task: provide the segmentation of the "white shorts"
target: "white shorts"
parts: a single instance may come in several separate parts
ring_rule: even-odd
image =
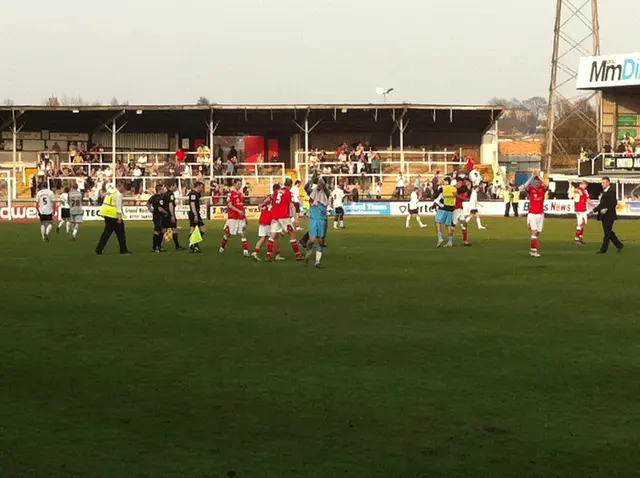
[[[588,213],[586,212],[576,212],[577,226],[582,226],[583,224],[587,224],[588,220]]]
[[[291,218],[283,218],[281,219],[276,219],[272,220],[270,227],[270,233],[275,234],[279,233],[282,234],[287,233],[294,230],[293,226],[293,222]]]
[[[258,237],[269,237],[270,235],[271,229],[271,225],[267,225],[259,224],[258,235]]]
[[[527,216],[527,225],[530,230],[534,230],[538,232],[542,232],[544,223],[544,214],[537,214],[529,213]]]
[[[73,223],[77,223],[78,224],[83,222],[83,214],[78,214],[80,215],[71,215],[70,221]]]
[[[453,212],[453,226],[455,226],[465,218],[465,213],[463,209],[455,209]]]
[[[240,234],[245,234],[247,227],[247,221],[244,219],[228,219],[225,224],[224,228],[227,234],[234,236]]]

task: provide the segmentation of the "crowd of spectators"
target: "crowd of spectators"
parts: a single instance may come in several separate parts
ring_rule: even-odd
[[[114,179],[124,181],[125,190],[136,196],[143,194],[143,178],[147,178],[147,190],[155,178],[185,178],[181,181],[187,188],[195,181],[204,182],[206,177],[217,176],[212,182],[217,186],[231,186],[233,176],[253,174],[253,169],[250,173],[246,167],[240,165],[237,147],[232,146],[225,151],[220,144],[216,145],[213,152],[207,145],[200,145],[193,154],[179,148],[174,154],[143,154],[134,156],[130,153],[118,152],[116,156],[115,167],[110,154],[106,154],[102,145],[92,145],[87,149],[74,143],[67,154],[62,154],[56,142],[52,148],[40,153],[37,165],[37,174],[30,179],[31,192],[34,197],[37,183],[49,181],[53,189],[63,188],[63,178],[74,178],[79,187],[80,192],[92,202],[98,203],[104,194],[106,185]],[[277,162],[277,155],[273,155],[269,160],[259,159],[261,175],[267,168],[273,174],[279,173],[279,169],[269,166],[269,162]]]

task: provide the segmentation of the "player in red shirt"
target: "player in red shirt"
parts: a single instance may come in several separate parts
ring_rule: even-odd
[[[575,188],[573,197],[574,201],[574,206],[576,214],[577,224],[575,236],[575,244],[580,245],[584,244],[583,237],[585,227],[587,223],[588,215],[587,209],[590,202],[588,188],[588,181],[581,181],[579,185]]]
[[[256,262],[262,262],[258,255],[261,249],[261,248],[270,236],[271,223],[272,195],[267,195],[259,207],[261,212],[259,219],[259,229],[258,233],[259,239],[251,255]],[[279,261],[286,260],[280,256],[279,240],[276,240],[274,247],[275,251],[275,260]],[[273,193],[280,189],[280,185],[276,183],[273,187]]]
[[[548,188],[540,178],[540,172],[538,171],[532,175],[520,189],[527,191],[529,200],[529,209],[527,217],[527,226],[531,233],[530,255],[533,257],[540,257],[538,250],[539,236],[543,229],[544,219],[544,207],[545,195]]]
[[[243,254],[245,257],[249,257],[249,247],[246,235],[247,223],[244,205],[244,196],[241,191],[242,187],[242,180],[236,179],[233,184],[233,188],[229,195],[227,206],[228,219],[225,224],[223,237],[219,251],[222,254],[225,250],[229,236],[241,235]]]
[[[284,187],[279,189],[272,194],[270,201],[272,205],[270,235],[267,246],[267,253],[266,260],[271,261],[273,253],[274,245],[282,233],[288,233],[290,240],[290,244],[296,256],[296,260],[304,260],[304,256],[301,254],[298,242],[296,237],[292,219],[293,213],[293,204],[290,189],[293,184],[292,178],[286,178]]]

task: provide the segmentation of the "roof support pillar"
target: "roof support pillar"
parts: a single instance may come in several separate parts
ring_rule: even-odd
[[[214,113],[213,108],[210,112],[210,117],[208,122],[207,123],[208,130],[209,134],[209,147],[211,150],[213,156],[214,140],[214,136],[219,126],[220,121],[216,121],[214,124]]]
[[[312,126],[309,126],[309,111],[308,111],[302,126],[297,121],[293,120],[294,124],[304,133],[304,138],[305,150],[304,148],[305,156],[305,163],[308,167],[309,153],[309,136],[312,131],[320,124],[321,120],[316,121]]]
[[[405,159],[404,150],[404,133],[409,123],[409,118],[405,122],[405,117],[407,110],[405,109],[396,122],[397,127],[399,131],[400,161],[400,168],[402,173],[404,174],[404,168],[405,164],[404,163]]]
[[[12,135],[12,177],[9,181],[8,189],[9,195],[9,202],[11,199],[11,180],[13,180],[15,185],[16,184],[15,180],[16,176],[16,164],[18,160],[17,143],[18,133],[24,128],[24,124],[18,128],[17,123],[17,118],[21,116],[25,111],[21,111],[16,114],[16,110],[12,109],[11,127]],[[9,207],[9,211],[11,211],[11,207]],[[14,195],[16,188],[14,188]]]
[[[125,110],[120,113],[112,118],[111,126],[104,125],[105,128],[112,133],[112,143],[111,147],[113,175],[115,186],[116,170],[116,166],[117,138],[117,134],[126,126],[127,122],[123,123],[118,129],[117,122],[118,118],[124,114],[125,114]]]

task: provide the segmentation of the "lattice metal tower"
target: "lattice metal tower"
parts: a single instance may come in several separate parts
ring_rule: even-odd
[[[546,151],[545,150],[547,172],[551,170],[551,161],[554,154],[568,155],[568,153],[557,140],[556,131],[561,124],[556,117],[559,103],[566,101],[574,101],[585,96],[590,101],[595,101],[596,115],[595,122],[581,111],[573,110],[571,115],[563,117],[562,123],[574,115],[578,117],[592,128],[600,151],[602,145],[600,122],[601,112],[601,95],[598,93],[576,94],[575,83],[577,76],[578,63],[581,56],[596,56],[600,54],[600,41],[598,11],[598,0],[557,0],[549,93],[549,103],[547,117]]]

